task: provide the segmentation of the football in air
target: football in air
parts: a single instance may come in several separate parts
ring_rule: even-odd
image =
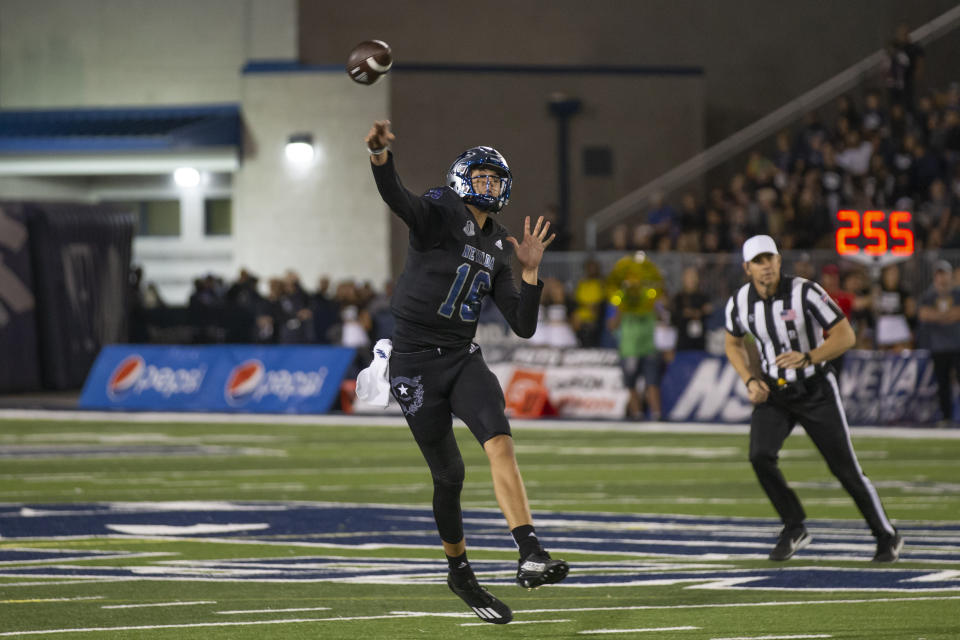
[[[391,47],[381,40],[368,40],[360,43],[353,48],[349,55],[346,66],[346,70],[351,79],[358,83],[365,85],[372,85],[391,69],[393,62]]]

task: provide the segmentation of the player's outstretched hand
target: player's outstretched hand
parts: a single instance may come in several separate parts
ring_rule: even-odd
[[[514,237],[508,236],[507,240],[513,244],[517,258],[524,270],[534,270],[538,268],[543,256],[544,251],[554,239],[556,234],[547,235],[550,227],[550,222],[545,220],[543,216],[539,217],[531,233],[530,226],[530,216],[524,218],[524,232],[522,242],[518,242]]]
[[[395,136],[390,130],[390,120],[378,120],[373,123],[373,125],[365,138],[366,146],[372,151],[386,148],[394,141]],[[371,155],[371,161],[377,165],[381,165],[385,163],[387,159],[386,153]]]

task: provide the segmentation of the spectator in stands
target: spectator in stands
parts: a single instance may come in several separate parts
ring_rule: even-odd
[[[887,119],[886,112],[881,103],[880,94],[874,90],[866,92],[865,101],[865,109],[862,121],[862,129],[867,132],[879,131],[885,127]]]
[[[824,289],[837,304],[847,318],[851,320],[856,296],[852,293],[840,287],[840,273],[837,264],[827,264],[821,270],[821,276],[819,281]]]
[[[915,323],[916,315],[916,300],[901,284],[901,274],[899,265],[891,264],[884,267],[881,272],[881,278],[874,292],[873,298],[876,321],[876,344],[878,348],[893,350],[906,349],[912,346],[912,327]]]
[[[577,282],[574,292],[575,309],[572,318],[572,325],[581,346],[589,348],[599,346],[603,325],[605,294],[605,284],[600,275],[600,265],[596,260],[591,258],[584,263],[584,276]]]
[[[836,165],[852,175],[863,176],[868,172],[873,151],[873,145],[867,140],[863,140],[859,131],[853,130],[848,133],[844,142],[844,149],[836,157]]]
[[[329,344],[335,341],[331,335],[335,327],[339,327],[340,319],[340,312],[339,305],[330,292],[330,280],[329,276],[324,275],[319,278],[316,291],[314,293],[310,302],[310,307],[313,313],[314,333],[315,339],[322,344]]]
[[[627,224],[619,224],[612,228],[611,235],[610,248],[615,251],[627,251],[628,247],[630,232]]]
[[[647,222],[652,228],[652,237],[651,246],[656,246],[662,237],[666,236],[672,240],[676,235],[678,228],[679,217],[677,211],[665,201],[665,195],[661,192],[656,192],[651,197],[651,207],[647,214]],[[647,247],[638,245],[637,247],[642,249]]]
[[[530,344],[562,348],[568,348],[577,346],[577,339],[569,320],[569,309],[566,298],[563,282],[556,278],[545,278],[541,296],[537,328],[534,334],[530,339]]]
[[[835,153],[831,145],[826,145],[824,153],[824,165],[820,177],[820,186],[824,195],[824,201],[829,211],[835,211],[840,209],[850,188],[847,178],[848,169],[842,166],[837,162]]]
[[[645,395],[650,420],[660,420],[661,410],[659,386],[660,364],[654,338],[657,317],[655,305],[663,290],[663,279],[659,270],[642,251],[622,258],[613,267],[608,277],[609,288],[615,292],[611,298],[614,311],[608,322],[611,331],[619,331],[618,345],[624,376],[624,383],[629,393],[627,418],[640,419],[642,410],[638,386],[642,378],[645,385]]]
[[[873,297],[861,270],[853,269],[843,279],[843,289],[854,297],[850,317],[851,324],[857,337],[857,343],[856,348],[865,349],[872,349],[874,333]]]
[[[931,352],[938,386],[938,396],[942,416],[937,426],[959,426],[953,415],[954,400],[952,391],[951,372],[960,380],[960,288],[952,285],[953,267],[945,260],[938,260],[934,266],[933,285],[921,296],[919,316],[924,334],[924,340]]]
[[[804,278],[808,280],[815,281],[816,277],[816,268],[809,253],[803,252],[797,257],[792,266],[792,274]]]
[[[227,290],[225,297],[227,302],[237,308],[248,311],[252,314],[256,314],[262,311],[265,302],[258,289],[258,278],[245,268],[241,268],[238,278]]]
[[[689,266],[684,269],[682,276],[682,289],[673,299],[671,319],[677,330],[677,340],[676,351],[691,350],[705,351],[706,318],[713,312],[713,305],[710,300],[700,289],[699,268],[695,266]]]
[[[394,285],[393,280],[387,280],[384,284],[383,292],[374,294],[366,307],[371,320],[371,340],[375,342],[380,339],[392,337],[395,321],[390,306]]]
[[[843,95],[837,98],[836,105],[837,115],[846,121],[849,128],[859,130],[861,125],[861,117],[854,103],[848,95]]]
[[[891,208],[894,202],[895,178],[890,172],[882,155],[874,154],[871,159],[871,168],[863,183],[863,190],[871,205],[880,208]]]
[[[189,300],[189,307],[192,309],[207,308],[217,307],[222,301],[218,296],[216,279],[211,273],[206,276],[201,278],[194,279],[194,290],[191,294]]]
[[[792,173],[794,169],[794,154],[791,145],[789,131],[785,129],[778,133],[775,139],[775,152],[773,162],[783,178]],[[781,183],[780,188],[783,188]]]
[[[692,191],[687,191],[682,195],[679,216],[680,229],[682,233],[690,231],[698,232],[703,230],[706,225],[706,218],[704,208],[698,204],[696,196]]]
[[[914,108],[915,89],[918,82],[922,80],[924,68],[924,52],[922,47],[911,40],[909,28],[906,24],[900,24],[896,29],[895,36],[886,48],[886,84],[888,92],[888,97],[891,104],[901,104],[907,111],[912,112]]]
[[[928,249],[935,249],[941,247],[945,238],[952,234],[952,227],[955,223],[953,212],[956,205],[947,190],[945,183],[938,178],[932,182],[928,190],[928,198],[918,209],[914,217],[914,232],[924,243],[924,247]],[[935,230],[939,232],[931,237],[931,232]]]

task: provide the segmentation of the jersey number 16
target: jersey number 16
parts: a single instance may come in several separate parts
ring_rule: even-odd
[[[464,322],[476,322],[480,309],[483,294],[491,289],[491,282],[490,273],[480,269],[474,276],[470,286],[460,305],[459,315]],[[458,267],[456,277],[450,288],[447,297],[438,310],[438,314],[446,318],[452,318],[456,306],[456,302],[463,291],[471,267],[470,263],[463,263]]]

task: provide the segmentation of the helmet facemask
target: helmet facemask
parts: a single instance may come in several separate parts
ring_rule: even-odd
[[[447,173],[447,183],[461,198],[463,202],[489,213],[497,213],[508,203],[512,184],[512,175],[504,157],[492,147],[474,147],[461,154],[453,163]],[[479,168],[485,179],[474,179],[472,175]],[[493,195],[497,191],[496,186],[499,181],[499,194]]]

